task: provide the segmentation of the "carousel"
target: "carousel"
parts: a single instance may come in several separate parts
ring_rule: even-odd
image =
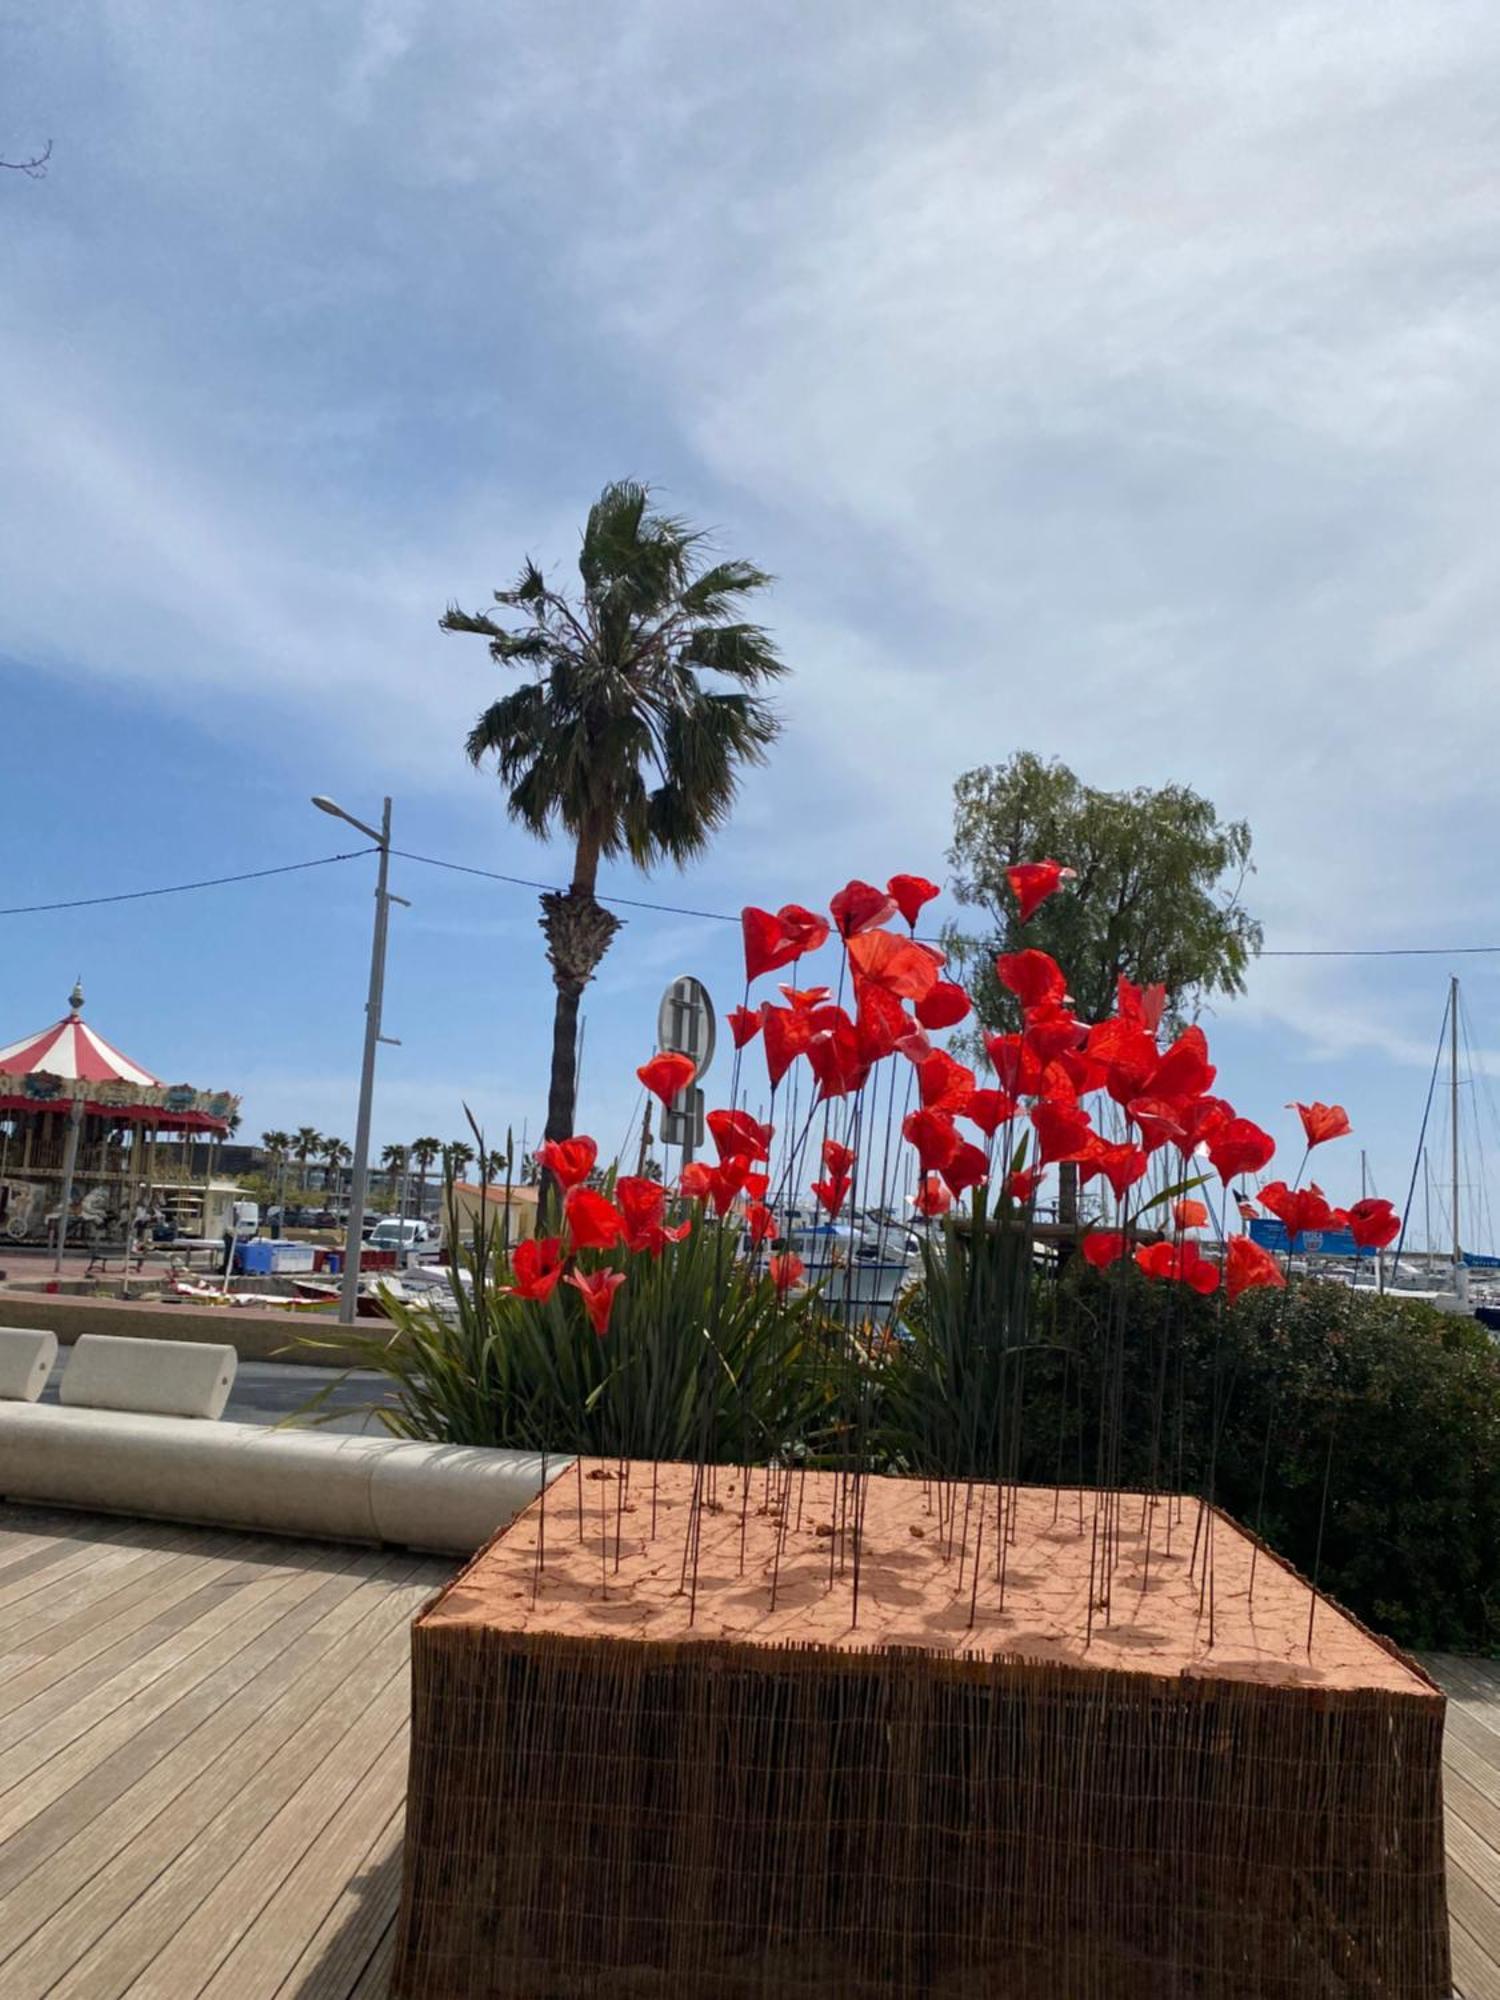
[[[120,1053],[81,1018],[85,994],[75,985],[66,1016],[46,1029],[0,1049],[0,1239],[15,1244],[73,1244],[96,1253],[111,1242],[127,1244],[134,1233],[160,1221],[182,1235],[200,1236],[213,1227],[213,1149],[230,1131],[239,1100],[228,1092],[203,1093],[188,1085],[168,1085]]]

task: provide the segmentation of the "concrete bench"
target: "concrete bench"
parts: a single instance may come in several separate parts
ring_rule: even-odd
[[[401,1546],[467,1557],[531,1501],[540,1489],[543,1460],[531,1454],[302,1431],[74,1406],[61,1408],[19,1401],[0,1403],[0,1496],[8,1500],[319,1538]],[[561,1457],[546,1461],[549,1473],[571,1462]]]
[[[56,1361],[58,1343],[55,1334],[40,1330],[0,1327],[0,1401],[35,1402],[40,1398]]]
[[[60,1396],[64,1406],[195,1419],[219,1420],[227,1403],[237,1370],[238,1356],[232,1345],[145,1339],[113,1335],[82,1334],[77,1340],[61,1381]]]

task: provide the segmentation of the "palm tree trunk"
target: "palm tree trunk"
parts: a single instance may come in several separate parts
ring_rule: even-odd
[[[549,1141],[571,1138],[575,1122],[578,1018],[582,994],[619,926],[619,920],[597,902],[595,895],[599,857],[598,840],[586,835],[578,841],[572,884],[566,894],[548,892],[540,898],[543,911],[540,926],[546,935],[556,994],[547,1119],[544,1136]]]

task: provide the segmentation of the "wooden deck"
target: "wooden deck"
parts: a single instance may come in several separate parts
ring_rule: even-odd
[[[386,2000],[399,1880],[408,1706],[408,1621],[457,1565],[437,1559],[0,1506],[0,1995],[18,2000]],[[1450,1696],[1446,1772],[1455,1981],[1460,2000],[1500,2000],[1500,1663],[1444,1657],[1425,1660]]]
[[[385,2000],[399,1879],[408,1710],[408,1621],[457,1565],[441,1560],[261,1537],[0,1507],[0,1992],[9,2000],[46,1995],[81,2000]]]

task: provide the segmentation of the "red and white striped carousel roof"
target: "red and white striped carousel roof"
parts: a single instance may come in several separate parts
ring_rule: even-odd
[[[119,1082],[160,1089],[160,1080],[123,1055],[80,1019],[76,1011],[44,1030],[0,1050],[0,1074],[17,1075],[44,1073],[64,1079],[98,1083]]]

